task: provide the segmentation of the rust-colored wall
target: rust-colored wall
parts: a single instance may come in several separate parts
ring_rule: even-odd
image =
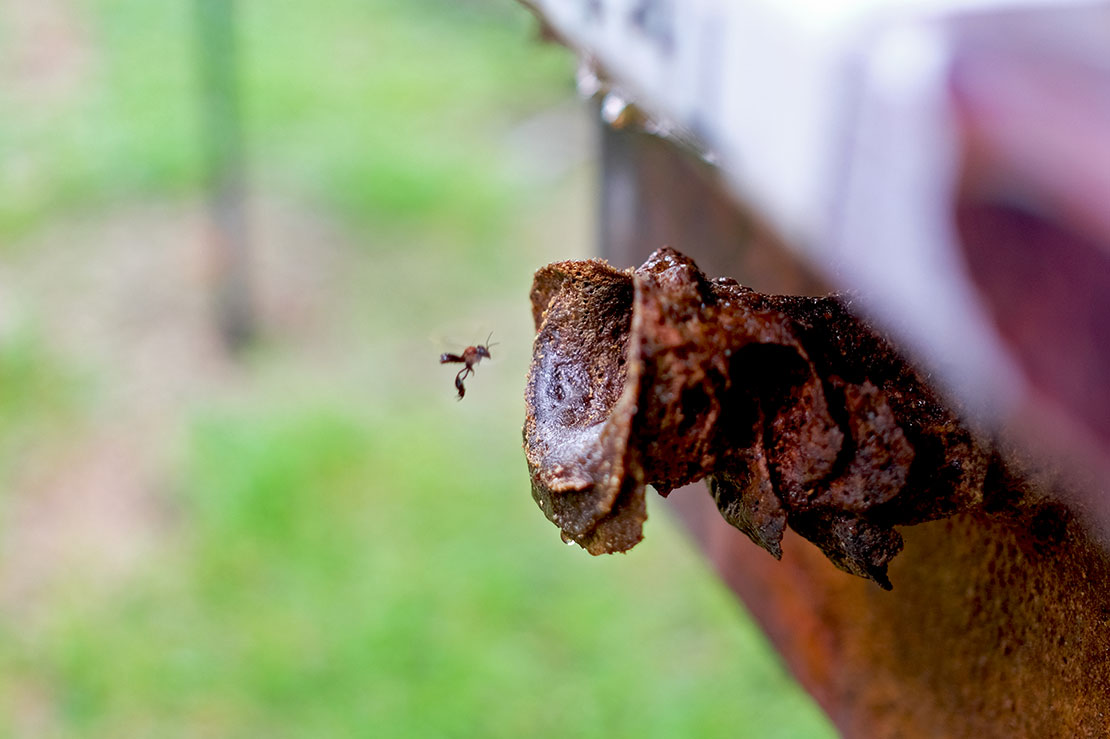
[[[1000,519],[968,515],[902,529],[906,549],[890,564],[891,592],[837,570],[815,547],[794,534],[786,535],[783,560],[776,562],[724,522],[701,485],[674,492],[670,500],[725,580],[762,624],[798,678],[848,736],[1007,736],[1011,737],[1104,736],[1110,731],[1110,597],[1106,588],[1110,569],[1105,552],[1085,538],[1080,526],[1072,522],[1058,543],[1036,542],[1029,532]]]

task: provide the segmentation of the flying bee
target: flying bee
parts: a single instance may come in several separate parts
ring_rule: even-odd
[[[458,392],[458,400],[462,399],[465,394],[464,380],[474,372],[474,368],[483,358],[492,359],[489,348],[496,345],[496,343],[490,344],[489,340],[492,336],[492,331],[487,338],[487,342],[482,345],[466,347],[461,355],[446,353],[440,355],[440,364],[451,363],[464,363],[465,367],[458,372],[455,379],[455,386]]]

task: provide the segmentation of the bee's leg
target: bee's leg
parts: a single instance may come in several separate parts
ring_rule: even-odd
[[[466,361],[460,356],[455,354],[449,353],[442,353],[440,359],[440,363],[460,363]]]
[[[455,381],[455,385],[458,392],[458,396],[457,399],[460,400],[465,396],[465,388],[463,382],[472,371],[470,367],[465,367],[456,376]]]

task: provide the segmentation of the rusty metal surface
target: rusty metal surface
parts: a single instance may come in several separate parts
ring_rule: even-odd
[[[896,588],[889,593],[837,571],[812,545],[788,533],[781,562],[770,560],[721,520],[704,490],[678,491],[669,498],[720,573],[762,625],[794,673],[847,737],[1004,737],[1105,736],[1110,726],[1110,599],[1105,588],[1110,572],[1105,551],[1091,542],[1078,524],[1065,527],[1053,542],[1035,538],[1027,527],[1002,519],[970,514],[902,529],[906,550],[889,567]]]
[[[1061,508],[1042,517],[1019,519],[981,511],[900,529],[906,544],[888,570],[896,588],[890,593],[841,572],[813,545],[787,530],[780,562],[767,556],[725,521],[702,483],[674,491],[665,505],[682,518],[723,577],[761,623],[792,670],[847,736],[892,736],[1105,736],[1110,727],[1110,557],[1089,509],[1065,495],[1049,479],[1037,482],[1045,494],[1063,502]],[[604,201],[623,205],[603,209],[603,254],[619,267],[636,265],[661,243],[678,247],[718,274],[730,274],[765,292],[821,293],[826,287],[722,194],[712,170],[679,154],[668,144],[640,134],[607,130],[603,134],[607,190],[617,188]]]

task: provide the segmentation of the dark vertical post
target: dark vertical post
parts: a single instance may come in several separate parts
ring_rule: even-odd
[[[635,157],[634,134],[612,128],[596,116],[600,153],[600,201],[598,217],[598,230],[600,254],[622,268],[636,265],[662,243],[654,246],[649,242],[639,243],[644,230],[639,218],[642,202],[640,174],[637,167],[639,160]]]
[[[207,197],[211,229],[210,240],[213,287],[213,308],[219,332],[227,349],[233,352],[244,347],[254,332],[254,322],[249,274],[249,254],[245,202],[245,175],[242,131],[239,106],[238,61],[235,34],[234,0],[195,0],[198,66],[200,77],[200,95],[206,162]]]
[[[601,170],[600,174],[599,253],[620,268],[640,265],[654,249],[669,245],[694,258],[707,274],[733,276],[762,292],[781,294],[825,294],[828,289],[779,242],[753,211],[743,209],[725,190],[716,171],[667,140],[631,128],[615,129],[599,121]]]

